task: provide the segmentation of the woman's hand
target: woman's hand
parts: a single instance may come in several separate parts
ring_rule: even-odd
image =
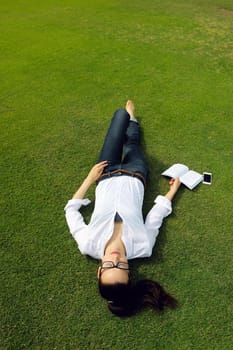
[[[85,179],[82,184],[73,196],[73,199],[83,199],[90,186],[96,181],[98,180],[102,173],[104,169],[108,164],[108,162],[107,161],[103,161],[93,166],[89,173]]]
[[[178,176],[175,180],[174,178],[169,181],[170,189],[172,190],[176,193],[178,190],[181,184],[180,179],[179,181],[179,177]]]
[[[170,200],[172,200],[173,199],[181,184],[180,180],[178,179],[180,178],[175,178],[177,179],[171,179],[169,183],[170,187],[170,191],[169,189],[168,193],[164,196]]]
[[[98,180],[100,177],[104,169],[108,164],[108,162],[106,161],[102,161],[102,162],[95,164],[90,171],[87,177],[87,181],[91,183],[91,184]]]

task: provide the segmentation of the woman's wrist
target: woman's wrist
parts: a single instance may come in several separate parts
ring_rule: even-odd
[[[176,189],[170,189],[165,196],[165,197],[171,201],[172,201],[172,200],[174,197],[177,191]]]
[[[85,178],[82,184],[73,196],[73,199],[83,199],[90,186],[92,185],[92,183],[90,179],[90,178],[86,177],[88,178]]]
[[[84,179],[83,184],[89,187],[95,182],[88,176]]]

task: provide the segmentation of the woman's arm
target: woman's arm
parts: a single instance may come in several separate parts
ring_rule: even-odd
[[[81,185],[74,195],[72,199],[82,199],[84,198],[86,193],[92,184],[98,180],[102,173],[104,169],[108,164],[108,162],[107,161],[103,161],[93,166],[87,177],[86,177]]]
[[[72,200],[69,200],[65,208],[67,224],[68,224],[70,231],[74,238],[78,243],[83,242],[83,233],[86,227],[84,220],[79,210],[82,205],[88,205],[91,201],[88,199],[84,199],[86,193],[91,185],[97,180],[98,180],[103,171],[104,168],[107,164],[106,160],[97,164],[93,166],[93,167],[79,188],[73,196]]]
[[[178,179],[180,178],[175,178],[177,179],[173,179],[169,182],[170,188],[170,189],[165,196],[165,197],[171,201],[172,201],[172,200],[177,192],[181,184],[180,180]]]
[[[156,238],[157,237],[159,233],[159,229],[161,226],[165,217],[167,217],[172,211],[172,199],[173,199],[181,184],[179,178],[175,178],[177,179],[173,179],[169,182],[170,186],[170,189],[165,196],[159,195],[155,200],[155,204],[149,212],[146,218],[145,223],[147,229],[149,233],[149,236],[151,248],[154,246]]]

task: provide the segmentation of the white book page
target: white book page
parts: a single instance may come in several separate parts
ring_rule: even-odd
[[[189,171],[189,168],[186,166],[182,164],[175,164],[173,165],[162,173],[162,175],[168,176],[173,178],[180,177]]]
[[[203,175],[195,171],[191,170],[185,174],[184,175],[180,177],[180,181],[184,184],[190,189],[192,190],[195,187],[203,180]]]

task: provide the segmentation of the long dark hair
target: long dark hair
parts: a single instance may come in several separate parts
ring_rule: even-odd
[[[121,317],[126,316],[130,316],[134,314],[142,308],[147,306],[155,310],[160,311],[164,310],[165,307],[174,309],[177,305],[177,300],[164,290],[164,289],[158,282],[148,279],[141,280],[133,283],[130,279],[128,284],[119,283],[113,284],[103,284],[99,277],[99,292],[103,298],[107,299],[108,303],[108,307],[111,312],[116,315]]]

